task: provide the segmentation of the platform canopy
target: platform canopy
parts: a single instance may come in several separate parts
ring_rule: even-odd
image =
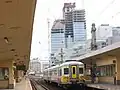
[[[120,54],[120,42],[116,42],[118,43],[115,43],[111,45],[105,47],[97,50],[96,51],[92,51],[83,55],[79,57],[73,58],[76,60],[88,63],[92,61],[91,60],[99,59],[100,58],[106,56],[110,56],[114,57],[115,56],[119,56]]]
[[[27,65],[30,59],[30,51],[31,47],[32,33],[33,28],[34,14],[35,10],[36,0],[0,0],[0,62],[2,61],[9,60],[13,60],[18,63],[22,63],[21,62]]]

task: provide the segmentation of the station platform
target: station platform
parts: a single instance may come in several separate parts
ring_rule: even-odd
[[[16,83],[16,84],[14,89],[0,89],[1,90],[32,90],[32,87],[30,83],[29,79],[26,79],[24,77],[20,83]]]
[[[120,90],[120,85],[107,84],[87,84],[88,87],[98,88],[99,89],[112,90]]]

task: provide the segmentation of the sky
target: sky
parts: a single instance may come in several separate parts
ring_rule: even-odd
[[[62,9],[64,5],[65,2],[75,2],[76,4],[76,9],[83,9],[83,7],[86,11],[86,15],[87,31],[87,38],[90,38],[91,36],[91,32],[90,34],[91,29],[91,25],[92,23],[96,23],[96,27],[97,26],[101,24],[107,24],[105,23],[115,26],[119,26],[120,16],[120,4],[119,6],[120,0],[37,0],[35,15],[33,29],[33,33],[31,49],[31,58],[35,58],[37,57],[43,60],[49,59],[48,58],[48,30],[49,30],[49,32],[51,28],[55,19],[59,19],[62,18]],[[48,29],[48,19],[50,23],[49,26],[50,26],[49,29]]]

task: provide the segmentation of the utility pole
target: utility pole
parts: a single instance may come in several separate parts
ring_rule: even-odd
[[[61,63],[63,63],[63,48],[61,48]]]
[[[50,28],[50,22],[48,17],[47,21],[48,25],[48,55],[49,65],[50,67],[50,32],[49,34]]]
[[[95,23],[92,23],[91,34],[92,34],[91,45],[91,50],[96,50],[97,49],[96,40],[96,30]]]
[[[96,37],[96,30],[95,23],[92,23],[91,34],[92,34],[91,45],[91,50],[97,50]],[[94,83],[95,79],[95,75],[96,77],[95,72],[95,68],[94,68],[92,60],[91,61],[91,71],[92,83]]]

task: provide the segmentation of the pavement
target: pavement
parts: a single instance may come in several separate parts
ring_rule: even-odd
[[[20,83],[16,83],[15,88],[13,89],[0,89],[1,90],[32,90],[32,87],[30,83],[29,79],[24,79],[24,77]]]
[[[88,87],[92,87],[100,89],[111,90],[120,90],[120,85],[107,84],[87,84]]]

